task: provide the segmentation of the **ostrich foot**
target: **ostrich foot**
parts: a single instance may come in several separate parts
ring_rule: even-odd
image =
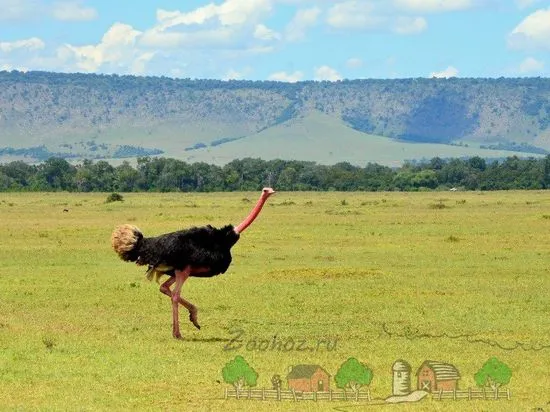
[[[177,339],[181,340],[182,338],[182,336],[179,330],[179,329],[177,330],[173,330],[173,333],[172,334],[175,339]]]
[[[193,324],[196,328],[200,330],[201,328],[200,324],[198,323],[197,314],[198,310],[194,307],[192,307],[189,311],[189,319]]]

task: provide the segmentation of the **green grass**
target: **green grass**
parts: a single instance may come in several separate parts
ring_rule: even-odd
[[[211,279],[190,279],[184,286],[184,296],[198,306],[202,330],[198,331],[182,316],[183,342],[172,339],[170,301],[158,292],[158,286],[145,280],[143,268],[120,261],[110,247],[109,235],[116,224],[132,222],[150,236],[194,225],[238,223],[249,211],[258,193],[190,194],[124,194],[124,202],[104,203],[108,194],[0,194],[0,410],[283,410],[302,408],[329,410],[340,404],[359,410],[386,409],[390,407],[332,403],[289,403],[223,400],[222,367],[239,353],[259,372],[258,387],[269,387],[274,373],[285,377],[290,365],[317,362],[333,375],[350,355],[367,364],[375,372],[370,388],[373,398],[385,398],[391,394],[391,365],[400,357],[410,363],[414,372],[427,359],[453,363],[461,372],[460,388],[475,387],[473,375],[489,357],[496,356],[512,368],[512,401],[423,401],[418,404],[392,407],[401,410],[529,410],[549,407],[550,325],[550,265],[550,192],[453,193],[278,193],[233,249],[234,261],[227,274]],[[253,350],[254,343],[273,338],[303,340],[314,346],[322,339],[337,343],[333,350],[301,351]],[[245,346],[237,351],[224,351],[233,329],[243,330]]]
[[[479,156],[485,158],[504,158],[516,155],[522,157],[542,157],[538,155],[511,151],[482,149],[477,145],[470,142],[465,146],[424,143],[412,143],[360,132],[352,128],[340,119],[314,110],[304,116],[254,132],[258,128],[252,123],[221,123],[205,120],[196,124],[192,122],[181,128],[181,119],[145,127],[140,124],[113,128],[94,132],[93,136],[75,136],[72,130],[67,137],[57,132],[46,140],[48,148],[53,153],[75,151],[59,145],[93,140],[97,145],[106,144],[113,150],[117,145],[131,145],[164,150],[163,157],[174,158],[189,162],[206,162],[210,164],[224,165],[235,159],[252,158],[314,161],[318,163],[332,165],[343,161],[364,167],[368,162],[397,167],[407,160],[421,160],[435,157],[454,158]],[[40,140],[28,141],[28,137],[18,136],[5,144],[11,147],[40,146]],[[221,145],[209,146],[213,141],[229,137],[244,137]],[[119,164],[126,160],[135,163],[137,158],[107,159],[112,164]],[[22,160],[14,156],[0,156],[0,160],[5,162]],[[195,150],[184,150],[199,143],[207,144],[206,148]],[[98,152],[89,152],[87,156],[93,158]],[[86,150],[83,146],[77,145],[78,150]]]
[[[365,166],[368,162],[391,166],[400,166],[404,161],[415,159],[429,159],[434,157],[451,158],[480,156],[484,158],[503,158],[514,155],[523,156],[527,154],[509,151],[480,149],[479,145],[471,147],[424,143],[410,143],[360,132],[351,128],[343,120],[313,110],[306,116],[267,128],[256,134],[249,135],[242,139],[221,145],[183,153],[183,146],[177,151],[166,152],[166,157],[174,157],[193,162],[200,161],[216,164],[224,164],[236,158],[252,157],[266,159],[306,160],[330,165],[345,161],[356,165]],[[535,157],[540,156],[528,154]]]

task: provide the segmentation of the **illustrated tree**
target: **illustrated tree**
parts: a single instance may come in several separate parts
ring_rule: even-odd
[[[231,361],[226,364],[222,370],[222,375],[225,382],[234,386],[238,393],[244,386],[255,386],[257,383],[258,374],[246,361],[242,356],[238,355]]]
[[[495,356],[486,361],[482,367],[474,376],[474,380],[479,387],[489,387],[496,393],[501,385],[505,385],[509,383],[512,375],[512,371],[507,365],[499,360]]]
[[[350,358],[342,364],[335,375],[335,379],[337,387],[345,390],[345,389],[349,388],[357,394],[362,386],[366,385],[368,386],[372,380],[373,376],[373,372],[364,364],[360,362],[355,358]]]

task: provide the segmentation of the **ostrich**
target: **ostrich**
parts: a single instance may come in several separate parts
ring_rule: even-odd
[[[170,278],[160,285],[160,292],[171,298],[172,302],[172,334],[177,339],[181,339],[179,324],[179,303],[189,311],[189,318],[195,327],[200,329],[197,317],[197,308],[192,304],[181,297],[181,290],[184,283],[189,277],[212,277],[226,272],[232,260],[230,249],[239,239],[240,235],[257,217],[266,201],[275,191],[271,188],[264,188],[258,201],[248,216],[236,227],[228,225],[218,229],[209,225],[202,227],[195,227],[161,235],[157,237],[144,237],[142,233],[137,227],[127,224],[116,227],[111,236],[111,242],[115,251],[122,260],[134,262],[138,265],[149,265],[145,276],[150,280],[158,280],[164,274]],[[175,284],[174,289],[170,289]]]

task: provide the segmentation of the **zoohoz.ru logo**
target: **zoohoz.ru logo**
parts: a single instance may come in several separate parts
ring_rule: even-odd
[[[247,338],[244,329],[233,329],[229,331],[231,337],[228,343],[224,345],[223,351],[231,351],[242,350],[262,352],[272,351],[275,352],[289,352],[293,351],[300,352],[315,352],[324,350],[331,352],[336,350],[338,337],[328,337],[320,338],[309,341],[304,338],[295,338],[291,336],[279,336],[277,333],[269,338],[261,338],[255,337]]]

